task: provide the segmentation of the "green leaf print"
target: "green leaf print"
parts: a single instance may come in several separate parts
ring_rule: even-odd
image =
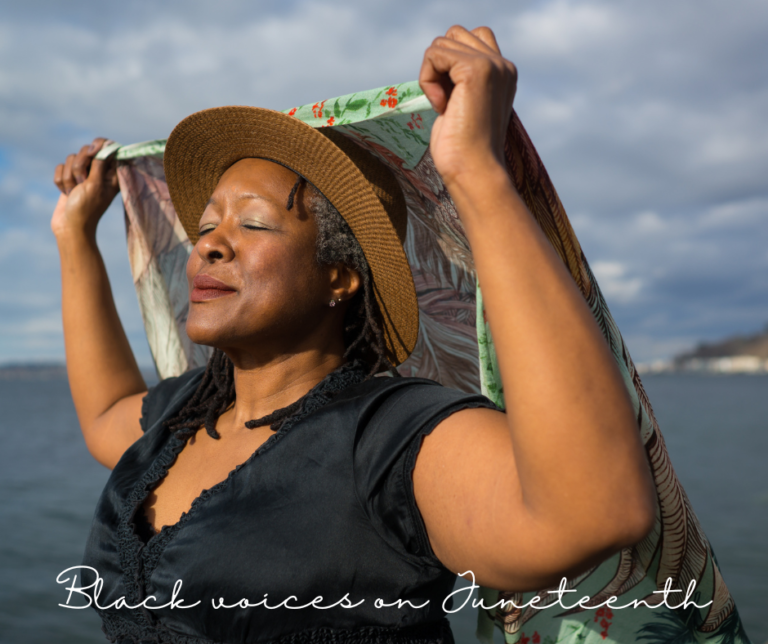
[[[352,100],[347,103],[343,111],[357,111],[361,109],[367,105],[370,106],[370,102],[365,99],[361,98],[361,99]]]

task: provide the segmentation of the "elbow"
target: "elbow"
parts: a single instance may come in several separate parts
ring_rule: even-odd
[[[650,535],[655,529],[660,518],[660,512],[657,500],[656,492],[654,487],[649,494],[646,495],[643,502],[641,502],[641,508],[636,514],[634,521],[633,543],[637,543]]]
[[[614,477],[613,484],[608,487],[612,490],[605,499],[605,508],[611,508],[605,516],[608,527],[606,533],[613,535],[613,541],[617,550],[634,545],[645,539],[655,531],[660,521],[660,509],[658,503],[658,494],[652,470],[644,449],[640,448],[629,458],[620,463],[613,473]]]
[[[621,518],[614,523],[615,528],[613,532],[613,549],[618,550],[635,545],[653,533],[659,521],[659,509],[655,487],[651,485],[641,490],[636,494],[625,499],[622,507],[617,509],[617,513]]]
[[[621,493],[610,500],[604,499],[599,512],[591,514],[592,523],[589,528],[584,525],[582,534],[586,537],[583,546],[585,552],[591,552],[590,560],[594,556],[602,559],[635,545],[657,532],[660,519],[660,514],[656,490],[649,472],[648,477],[632,485],[624,485]]]

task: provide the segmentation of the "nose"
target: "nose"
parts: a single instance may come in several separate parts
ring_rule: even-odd
[[[229,261],[234,257],[234,252],[226,236],[226,232],[221,224],[200,237],[195,247],[197,252],[206,262],[211,263],[218,261]]]

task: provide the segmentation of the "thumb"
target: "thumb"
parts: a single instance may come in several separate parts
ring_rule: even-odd
[[[114,150],[108,151],[105,157],[101,154],[108,148],[114,144],[114,141],[107,139],[102,139],[96,155],[92,160],[88,179],[92,178],[95,183],[103,183],[116,184],[116,180],[113,175],[116,168],[115,155],[118,145]]]
[[[106,168],[105,169],[106,161],[99,159],[93,159],[88,177],[88,180],[91,180],[96,183],[101,183],[104,181]]]

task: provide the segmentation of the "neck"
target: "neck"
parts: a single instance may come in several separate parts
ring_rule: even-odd
[[[342,365],[344,361],[340,352],[307,351],[282,356],[265,364],[253,364],[239,356],[230,356],[234,364],[234,380],[236,396],[234,406],[221,416],[217,425],[217,430],[220,434],[250,432],[244,425],[248,421],[266,416],[295,402],[308,392],[328,375]]]

